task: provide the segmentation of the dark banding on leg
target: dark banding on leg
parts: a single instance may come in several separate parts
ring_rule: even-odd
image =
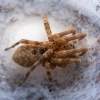
[[[42,56],[41,56],[38,61],[35,62],[32,67],[30,67],[28,71],[25,76],[25,77],[22,81],[22,83],[21,81],[19,85],[21,85],[25,82],[32,71],[43,61],[44,57]]]
[[[50,63],[49,62],[45,62],[45,66],[47,75],[49,82],[52,82],[52,77],[50,71]]]
[[[23,39],[19,41],[14,44],[10,47],[9,47],[4,50],[8,50],[12,48],[13,48],[21,43],[26,44],[30,44],[37,45],[41,44],[41,42],[28,40],[24,39]]]
[[[47,16],[45,14],[44,19],[44,24],[45,30],[47,34],[48,38],[49,40],[49,38],[52,34],[48,20]]]

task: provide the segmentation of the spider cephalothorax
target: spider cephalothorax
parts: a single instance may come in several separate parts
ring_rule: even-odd
[[[29,68],[28,72],[27,72],[25,77],[23,81],[19,84],[23,84],[28,77],[32,70],[33,71],[41,62],[46,69],[47,74],[48,78],[49,81],[52,82],[52,78],[51,76],[50,69],[55,69],[57,65],[58,66],[62,68],[64,68],[69,64],[76,63],[80,63],[81,61],[82,60],[78,57],[81,56],[86,52],[87,52],[88,48],[86,47],[79,48],[75,48],[74,44],[78,43],[77,42],[76,39],[83,39],[86,35],[85,33],[75,34],[76,30],[74,29],[70,29],[70,30],[59,33],[52,35],[52,33],[49,25],[48,20],[46,16],[44,16],[44,24],[45,28],[48,38],[49,41],[45,41],[41,42],[28,40],[23,39],[17,42],[13,45],[11,47],[4,49],[7,50],[14,47],[19,44],[21,43],[24,45],[19,46],[19,47],[15,52],[12,57],[13,60],[18,64],[24,67],[25,67]],[[72,32],[72,36],[68,36],[68,34],[71,34]],[[79,55],[75,54],[77,53],[82,53]]]

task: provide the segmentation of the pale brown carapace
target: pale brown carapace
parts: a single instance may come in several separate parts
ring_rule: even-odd
[[[47,17],[45,15],[44,18],[44,24],[45,28],[48,38],[49,41],[37,42],[39,41],[34,41],[23,39],[17,42],[13,45],[11,47],[4,49],[7,50],[8,50],[12,48],[21,43],[24,45],[19,46],[17,50],[14,53],[12,57],[13,60],[18,64],[24,67],[25,67],[29,68],[28,72],[27,72],[25,77],[23,81],[20,84],[20,85],[23,84],[28,77],[31,72],[41,63],[45,68],[47,73],[48,79],[51,83],[52,82],[52,78],[51,76],[50,69],[55,69],[56,67],[57,66],[63,68],[67,67],[68,64],[76,63],[80,63],[81,61],[82,60],[78,57],[81,56],[88,51],[88,48],[86,47],[79,48],[75,48],[75,44],[77,43],[77,39],[80,40],[86,37],[86,33],[84,33],[76,34],[76,30],[75,29],[71,29],[60,33],[57,33],[53,35],[52,34]],[[73,34],[71,36],[67,35],[69,34]],[[82,53],[78,55],[77,53]]]

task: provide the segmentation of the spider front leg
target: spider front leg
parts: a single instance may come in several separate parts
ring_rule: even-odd
[[[44,25],[48,38],[49,40],[49,38],[52,34],[48,20],[47,16],[45,14],[44,19]]]
[[[48,20],[47,16],[45,14],[44,19],[44,24],[45,28],[49,41],[53,41],[54,39],[59,38],[65,35],[67,35],[71,33],[74,35],[76,31],[75,29],[70,29],[70,30],[58,33],[57,33],[53,35],[52,34]]]
[[[71,29],[66,31],[58,33],[57,33],[53,35],[49,36],[49,40],[52,41],[53,41],[58,38],[63,37],[65,35],[71,34],[71,32],[73,36],[74,35],[76,31],[75,29]]]
[[[19,85],[22,85],[27,79],[30,74],[39,64],[43,62],[44,59],[49,57],[53,52],[53,51],[54,50],[51,49],[47,50],[36,62],[32,65],[33,66],[29,68],[28,72],[27,72],[25,77]]]
[[[53,58],[50,60],[54,63],[55,63],[59,66],[60,64],[60,67],[64,68],[68,65],[66,64],[79,63],[81,62],[81,59],[79,58]]]
[[[63,45],[73,40],[80,39],[86,37],[86,33],[80,33],[82,34],[77,34],[70,36],[64,36],[60,38],[58,38],[54,40],[54,44],[59,45],[57,44]]]
[[[13,48],[21,43],[26,44],[32,44],[37,45],[41,44],[41,43],[37,41],[33,41],[24,39],[21,39],[21,40],[17,42],[10,47],[9,47],[4,50],[8,50],[12,48]]]
[[[75,40],[73,40],[68,43],[72,44],[76,44],[78,42]]]

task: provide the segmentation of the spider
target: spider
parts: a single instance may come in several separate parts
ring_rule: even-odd
[[[15,52],[14,53],[12,57],[13,61],[14,61],[21,66],[28,68],[29,68],[27,73],[26,74],[25,78],[20,82],[20,86],[21,85],[25,82],[32,71],[41,63],[45,67],[47,75],[49,82],[51,82],[53,81],[51,76],[50,69],[55,69],[56,67],[57,66],[63,68],[67,67],[68,64],[76,63],[80,63],[81,61],[82,60],[78,57],[81,56],[88,51],[88,47],[76,48],[75,47],[74,43],[75,44],[77,43],[76,39],[82,40],[85,36],[86,38],[86,33],[76,34],[75,35],[76,31],[75,29],[70,29],[66,31],[58,33],[57,33],[53,35],[52,34],[48,20],[47,16],[44,16],[44,26],[47,34],[48,40],[49,41],[37,42],[39,41],[34,41],[30,40],[22,39],[14,44],[10,47],[9,47],[4,50],[8,50],[15,47],[17,45],[21,43],[24,45],[19,46]],[[72,35],[70,36],[67,34],[71,34],[72,32]],[[75,54],[77,53],[81,53],[79,55]]]

